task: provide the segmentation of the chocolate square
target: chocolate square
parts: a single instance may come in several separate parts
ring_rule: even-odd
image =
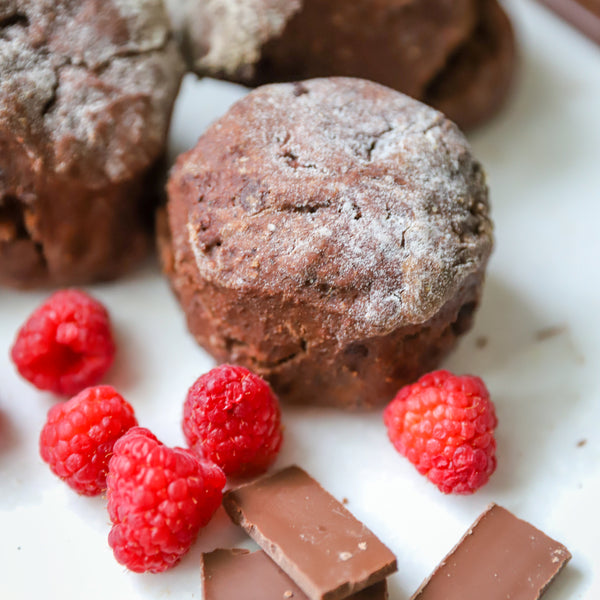
[[[251,552],[241,549],[219,549],[203,555],[201,564],[204,594],[204,600],[308,600],[308,598],[300,589],[263,551]],[[387,582],[382,581],[352,596],[347,600],[387,600]]]
[[[370,586],[397,570],[395,556],[374,534],[302,469],[293,466],[226,493],[223,502],[225,509],[234,522],[242,526],[258,544],[304,592],[312,600],[339,600]]]
[[[493,504],[480,516],[456,546],[445,558],[412,598],[414,600],[537,600],[558,573],[572,556],[567,549],[527,522],[519,519],[502,507]]]

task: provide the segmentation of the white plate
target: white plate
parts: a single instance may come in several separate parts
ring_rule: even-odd
[[[400,571],[391,578],[391,600],[406,600],[490,501],[498,502],[566,544],[574,558],[544,598],[550,600],[600,597],[600,565],[598,509],[600,502],[600,234],[600,50],[536,4],[515,0],[510,4],[521,39],[522,66],[518,88],[504,114],[471,137],[475,152],[489,172],[497,240],[483,302],[475,327],[446,365],[451,370],[480,374],[489,386],[498,410],[498,470],[488,485],[471,497],[444,497],[391,448],[378,412],[365,416],[313,409],[284,409],[287,439],[277,464],[300,463],[338,498],[347,497],[348,507],[396,552]],[[17,376],[7,356],[16,330],[45,294],[0,291],[0,599],[118,599],[201,598],[198,558],[203,550],[248,542],[221,510],[180,565],[163,575],[136,575],[117,564],[106,541],[109,525],[103,498],[80,498],[51,474],[38,456],[37,437],[53,398],[37,391]],[[123,281],[89,288],[112,312],[119,343],[118,362],[107,378],[135,407],[139,420],[168,445],[184,444],[180,426],[182,404],[188,386],[213,364],[187,333],[179,308],[153,263]],[[173,153],[191,146],[205,126],[245,92],[240,87],[209,81],[199,83],[187,78],[177,107],[172,136]],[[538,332],[557,326],[557,334],[540,341]],[[484,348],[477,347],[478,338],[489,340]]]

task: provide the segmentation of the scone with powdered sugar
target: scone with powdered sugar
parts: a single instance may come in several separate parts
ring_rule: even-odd
[[[0,282],[19,286],[75,284],[116,277],[141,258],[149,246],[154,205],[145,183],[165,148],[170,115],[183,71],[183,63],[166,23],[164,8],[160,0],[0,0]]]
[[[239,362],[267,378],[283,400],[354,408],[384,404],[404,385],[436,366],[469,327],[479,301],[486,264],[493,245],[485,176],[459,129],[438,112],[391,89],[359,79],[331,78],[261,87],[237,103],[201,137],[196,147],[179,157],[168,184],[168,214],[161,227],[162,258],[165,270],[184,310],[193,336],[219,361]]]
[[[502,107],[512,86],[516,62],[515,38],[510,20],[498,0],[167,0],[170,17],[181,41],[191,68],[200,75],[217,77],[253,86],[270,83],[330,76],[358,77],[378,82],[416,98],[442,111],[462,128],[472,128],[485,122]]]

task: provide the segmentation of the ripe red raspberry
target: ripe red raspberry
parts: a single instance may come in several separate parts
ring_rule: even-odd
[[[220,466],[228,476],[250,476],[265,472],[275,459],[282,443],[281,417],[278,400],[264,380],[247,369],[239,366],[221,365],[198,378],[189,391],[184,406],[183,431],[190,447],[200,455],[208,458]]]
[[[385,410],[384,419],[390,439],[397,450],[414,464],[419,472],[425,475],[445,493],[470,494],[486,483],[496,467],[494,430],[497,424],[495,410],[483,381],[475,376],[456,376],[447,371],[435,371],[424,376],[414,384],[402,388]]]
[[[108,483],[108,512],[113,524],[108,540],[118,562],[135,572],[161,572],[175,565],[191,546],[201,528],[207,524],[221,503],[223,488],[226,482],[225,476],[219,467],[207,461],[203,461],[188,449],[165,447],[149,430],[139,427],[134,427],[118,440],[114,447],[114,452],[109,462]]]
[[[20,374],[38,388],[69,396],[97,383],[110,367],[113,361],[115,350],[107,311],[99,302],[79,290],[63,290],[55,293],[36,309],[20,330],[12,349],[12,358]]]
[[[42,459],[50,465],[51,470],[77,492],[84,495],[96,495],[106,490],[106,478],[108,463],[114,444],[118,438],[137,423],[132,407],[111,386],[99,386],[84,390],[68,401],[56,405],[49,410],[47,420],[40,434],[40,452]]]

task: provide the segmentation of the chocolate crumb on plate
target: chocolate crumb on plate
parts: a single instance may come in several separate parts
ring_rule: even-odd
[[[488,345],[489,339],[485,336],[481,336],[477,338],[476,337],[475,344],[478,349],[482,349],[486,347]]]
[[[551,326],[538,330],[535,334],[535,339],[540,342],[558,336],[562,334],[567,330],[566,326],[562,325],[558,325],[556,326]]]

